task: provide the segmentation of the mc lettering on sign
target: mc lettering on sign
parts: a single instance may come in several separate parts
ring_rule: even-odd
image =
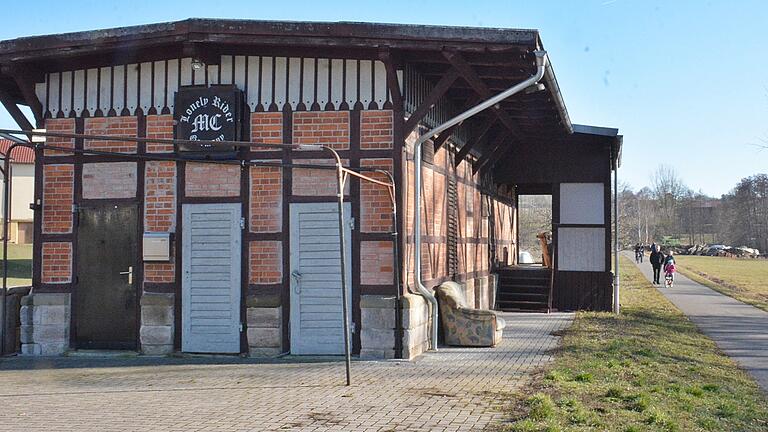
[[[210,87],[183,87],[176,93],[175,113],[176,135],[177,139],[193,141],[236,141],[240,139],[240,114],[243,103],[243,96],[241,91],[232,86],[214,86]],[[201,154],[219,152],[231,152],[235,150],[230,146],[219,146],[207,143],[178,145],[178,152],[196,152]]]

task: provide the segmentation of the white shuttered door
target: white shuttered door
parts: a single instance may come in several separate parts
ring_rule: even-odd
[[[291,337],[291,353],[309,355],[332,355],[344,353],[342,306],[341,265],[339,254],[340,248],[340,240],[338,228],[338,205],[334,203],[291,204],[291,251],[290,255],[291,287],[290,319]],[[346,270],[347,286],[351,288],[351,208],[347,202],[344,208],[345,216],[346,256],[347,266]],[[348,303],[351,317],[351,299]]]
[[[213,353],[240,353],[240,301],[241,279],[241,204],[188,204],[183,206],[182,266],[183,270],[182,293],[182,350],[186,352]]]

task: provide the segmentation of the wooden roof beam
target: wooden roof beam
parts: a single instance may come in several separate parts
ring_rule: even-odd
[[[386,47],[379,49],[379,59],[384,63],[387,79],[387,84],[392,100],[393,105],[399,110],[404,108],[403,97],[401,92],[393,58],[390,49]],[[406,134],[402,136],[408,136]]]
[[[17,124],[22,130],[30,130],[34,129],[34,128],[27,118],[4,90],[0,89],[0,101]]]
[[[473,176],[476,173],[485,165],[491,160],[493,159],[493,155],[498,151],[511,134],[509,131],[507,131],[499,135],[490,147],[490,151],[484,151],[482,155],[476,162],[472,167]]]
[[[489,132],[496,121],[496,118],[491,118],[479,129],[476,140],[471,141],[466,143],[458,152],[454,161],[454,165],[458,166],[461,162],[478,143],[485,140]]]
[[[484,99],[488,99],[494,95],[487,85],[475,72],[472,67],[462,56],[459,52],[445,50],[443,54],[464,79],[474,89],[476,93]],[[507,113],[499,108],[495,107],[492,111],[507,128],[511,133],[514,138],[519,139],[523,136],[520,130],[519,130],[514,121]]]
[[[420,105],[408,119],[405,124],[404,131],[404,136],[407,136],[414,130],[429,111],[446,93],[451,86],[459,77],[459,72],[454,68],[450,68],[442,77]]]

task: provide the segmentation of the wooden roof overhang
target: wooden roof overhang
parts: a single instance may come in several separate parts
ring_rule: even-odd
[[[0,99],[11,112],[15,103],[29,105],[40,121],[41,115],[34,93],[34,83],[42,81],[43,73],[68,69],[156,60],[180,55],[198,57],[207,63],[216,64],[221,54],[337,56],[344,58],[381,59],[390,67],[409,65],[435,86],[406,124],[406,132],[415,128],[419,121],[440,98],[448,98],[458,110],[465,109],[530,77],[536,71],[534,51],[544,49],[537,30],[528,30],[341,22],[328,23],[209,19],[189,19],[182,21],[53,35],[26,37],[0,42]],[[543,80],[546,90],[529,93],[522,92],[466,122],[470,131],[468,143],[459,152],[460,160],[471,152],[477,159],[474,166],[476,171],[484,167],[488,169],[526,142],[544,142],[560,139],[574,132],[553,71],[549,64]],[[448,133],[434,141],[437,147],[446,141]]]

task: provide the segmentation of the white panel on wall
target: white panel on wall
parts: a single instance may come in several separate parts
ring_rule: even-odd
[[[160,114],[165,104],[165,95],[166,61],[156,61],[154,64],[154,69],[153,78],[154,82],[153,99],[152,104],[158,114]]]
[[[345,100],[350,110],[353,108],[357,100],[357,60],[346,60],[345,63],[346,70],[345,85]]]
[[[192,75],[191,58],[182,58],[180,64],[180,69],[181,75],[180,86],[187,86],[192,84]]]
[[[359,81],[360,89],[360,103],[361,101],[365,110],[373,99],[372,66],[372,62],[367,60],[362,60],[359,62],[360,72],[360,77]]]
[[[235,79],[234,84],[241,90],[245,90],[246,64],[246,56],[235,56]]]
[[[207,74],[205,68],[202,68],[196,71],[193,67],[192,70],[192,78],[195,86],[196,85],[205,85],[206,83]]]
[[[380,61],[375,61],[374,66],[375,70],[374,95],[375,100],[379,107],[382,108],[387,100],[388,87],[387,86],[386,69],[384,63]]]
[[[48,109],[51,113],[52,117],[56,117],[59,111],[59,90],[61,77],[59,73],[52,73],[48,75],[50,83],[49,87],[48,104]]]
[[[562,227],[558,229],[557,248],[557,254],[558,270],[565,271],[584,271],[601,272],[606,271],[605,266],[605,232],[604,228],[584,228]]]
[[[261,67],[260,62],[260,58],[256,56],[249,56],[247,59],[247,72],[248,88],[246,97],[251,110],[254,112],[259,102],[258,99],[258,92],[260,85],[260,71]]]
[[[112,105],[118,115],[120,115],[122,110],[125,106],[124,94],[125,84],[125,70],[124,66],[114,66],[113,78],[114,82],[113,99]]]
[[[402,70],[397,70],[396,73],[399,87],[401,95],[403,94],[404,85],[403,82],[404,79]],[[391,95],[391,91],[388,100],[392,101]]]
[[[46,101],[46,86],[47,86],[46,82],[40,83],[36,83],[35,86],[35,93],[39,102],[40,102],[43,107],[44,110],[47,110]],[[46,81],[48,79],[47,75],[46,77]]]
[[[300,101],[301,83],[302,79],[301,70],[301,58],[289,58],[289,64],[288,99],[287,99],[293,110],[295,110]]]
[[[330,65],[329,59],[317,59],[317,102],[322,110],[329,101],[330,96],[328,90],[329,69]]]
[[[287,58],[283,57],[275,58],[274,85],[274,102],[276,103],[278,111],[282,111],[283,107],[286,102],[287,97],[286,93],[287,75]]]
[[[560,224],[604,224],[604,185],[601,183],[562,183],[560,186]]]
[[[129,64],[126,68],[126,107],[129,111],[131,115],[134,115],[138,106],[138,88],[139,66],[138,64]]]
[[[268,111],[271,103],[272,103],[272,83],[273,67],[274,57],[262,57],[261,63],[261,103],[264,111]]]
[[[220,79],[219,70],[219,65],[207,65],[206,70],[207,68],[208,78],[208,83],[212,85],[214,84],[218,84]]]
[[[331,61],[331,91],[330,100],[333,104],[335,109],[338,109],[342,102],[343,92],[342,88],[344,84],[343,75],[344,61],[342,60],[335,59]]]
[[[302,101],[308,111],[314,102],[315,84],[315,63],[316,59],[311,58],[303,59],[303,99]]]
[[[88,69],[86,73],[86,107],[90,115],[95,115],[94,114],[98,107],[98,69]]]
[[[172,113],[173,111],[175,94],[178,90],[179,84],[179,72],[180,63],[178,59],[168,60],[167,73],[167,105]]]
[[[110,96],[112,87],[111,76],[111,67],[102,67],[99,71],[100,78],[99,79],[99,98],[98,107],[102,112],[103,115],[107,115],[111,106]]]
[[[232,76],[233,60],[233,56],[227,55],[222,55],[220,63],[220,84],[232,84]]]
[[[74,86],[72,90],[73,92],[73,108],[76,116],[80,116],[86,108],[85,95],[85,77],[86,73],[85,70],[78,70],[74,72]]]
[[[140,107],[145,114],[148,112],[152,105],[152,82],[153,78],[152,73],[152,62],[145,62],[140,64]]]
[[[62,82],[61,85],[61,110],[64,116],[68,117],[70,114],[72,102],[72,92],[73,88],[72,83],[72,71],[62,72],[61,77]]]

